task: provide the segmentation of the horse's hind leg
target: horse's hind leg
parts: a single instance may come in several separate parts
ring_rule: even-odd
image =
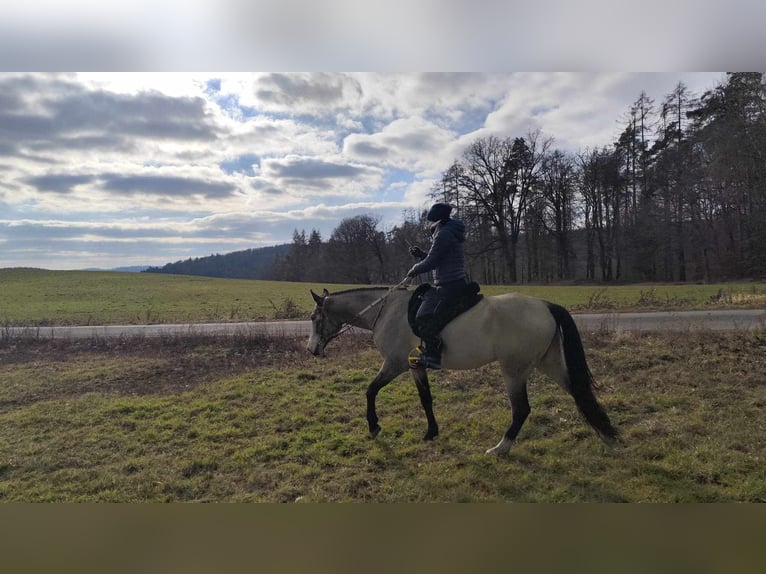
[[[576,372],[572,376],[567,367],[565,358],[561,348],[561,340],[558,333],[540,364],[540,369],[547,375],[555,381],[569,394],[573,397],[578,409],[585,419],[594,429],[602,440],[608,445],[614,444],[617,434],[603,408],[598,402],[592,390],[592,377],[586,366],[584,371]],[[574,382],[571,376],[575,377]]]
[[[494,447],[486,451],[487,454],[503,455],[509,451],[519,432],[530,412],[530,407],[527,394],[527,380],[529,371],[512,374],[503,370],[503,374],[506,382],[506,388],[510,402],[512,411],[512,419],[511,424],[504,435],[501,441]]]
[[[561,348],[561,339],[559,333],[557,332],[549,348],[539,364],[539,369],[559,385],[566,393],[571,394],[571,386],[564,357]]]
[[[438,425],[435,418],[433,410],[433,402],[429,384],[427,372],[425,368],[411,369],[415,383],[417,387],[421,402],[427,417],[428,425],[428,429],[422,440],[433,440],[439,433]]]

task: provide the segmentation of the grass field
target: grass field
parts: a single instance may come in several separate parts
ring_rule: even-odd
[[[308,309],[310,299],[307,285],[262,281],[234,280],[160,274],[72,271],[52,271],[21,269],[0,269],[0,321],[13,324],[50,325],[70,324],[76,325],[168,323],[235,321],[249,321],[275,318],[278,310],[291,311],[284,306],[286,300],[292,298],[296,304]]]
[[[433,374],[431,379],[441,436],[431,444],[420,441],[426,424],[414,385],[405,374],[382,391],[377,402],[383,430],[376,440],[367,439],[364,390],[379,365],[379,356],[364,338],[343,337],[329,345],[327,360],[307,356],[303,340],[272,340],[264,338],[55,341],[3,341],[0,351],[0,501],[316,501],[709,502],[766,502],[766,385],[766,332],[731,334],[636,335],[626,334],[583,334],[592,370],[602,386],[598,396],[625,440],[622,447],[610,451],[578,415],[572,399],[547,379],[534,375],[529,386],[532,413],[509,456],[500,459],[482,454],[498,441],[510,418],[497,367]]]
[[[29,269],[0,269],[0,325],[88,325],[244,321],[307,317],[313,305],[308,289],[320,290],[325,287],[332,291],[355,286],[224,279],[160,274],[70,271],[49,271]],[[694,285],[554,286],[482,286],[483,292],[489,295],[511,291],[521,292],[556,302],[575,311],[681,309],[738,307],[766,308],[766,283],[730,283],[726,284]]]

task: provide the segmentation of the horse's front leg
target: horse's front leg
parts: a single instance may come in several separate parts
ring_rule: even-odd
[[[417,387],[421,402],[427,417],[428,425],[428,429],[422,440],[433,440],[439,433],[438,425],[435,418],[433,410],[433,401],[430,389],[427,372],[425,368],[419,368],[415,369],[411,369],[415,383]]]
[[[381,430],[378,421],[375,404],[378,392],[403,371],[391,368],[391,366],[384,362],[375,378],[368,387],[366,392],[367,406],[367,411],[366,416],[369,428],[370,438],[375,438]]]

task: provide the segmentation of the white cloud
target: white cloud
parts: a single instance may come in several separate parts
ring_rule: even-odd
[[[472,73],[464,74],[302,73],[286,74],[0,74],[0,241],[4,244],[0,264],[67,267],[116,266],[128,261],[158,264],[179,258],[290,241],[293,229],[318,228],[326,238],[344,217],[366,213],[380,216],[385,226],[396,225],[404,209],[426,207],[435,181],[473,139],[487,135],[520,136],[537,127],[564,149],[609,144],[620,128],[619,120],[643,89],[658,101],[682,79],[693,92],[715,86],[718,74],[620,74]]]
[[[429,173],[443,168],[450,161],[444,155],[444,151],[454,139],[455,134],[420,117],[410,117],[392,121],[375,134],[351,134],[344,140],[344,154],[358,160],[415,171],[424,171]]]

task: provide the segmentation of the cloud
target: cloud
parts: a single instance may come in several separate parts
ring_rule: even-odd
[[[9,204],[34,205],[38,212],[57,213],[71,211],[113,213],[119,216],[125,210],[137,212],[174,210],[184,212],[231,207],[244,199],[249,188],[247,176],[240,173],[226,174],[215,166],[207,167],[181,166],[147,167],[130,163],[114,163],[104,166],[97,162],[89,162],[69,171],[48,170],[38,175],[18,178],[20,185],[17,192],[5,198]],[[96,171],[105,167],[115,170],[101,173]],[[0,182],[0,190],[5,186]]]
[[[444,169],[451,159],[444,154],[449,154],[450,144],[455,138],[455,133],[440,127],[420,117],[411,117],[393,121],[374,134],[350,134],[344,141],[344,153],[350,157],[383,165],[393,166],[404,169],[431,171],[437,169]]]
[[[63,132],[78,132],[92,130],[122,133],[128,135],[165,139],[191,140],[195,139],[210,140],[215,137],[216,130],[207,117],[205,100],[201,98],[183,97],[171,97],[155,92],[143,92],[136,95],[115,94],[103,91],[93,91],[67,95],[63,98],[50,100],[46,106],[55,119],[56,126]]]
[[[219,213],[197,218],[153,218],[119,219],[110,221],[46,219],[0,219],[0,243],[4,244],[0,256],[0,267],[28,265],[31,260],[37,265],[49,268],[113,267],[115,263],[160,265],[180,259],[289,242],[294,229],[310,230],[316,228],[326,240],[342,218],[365,214],[380,216],[383,227],[390,227],[399,222],[402,211],[408,207],[407,203],[369,201],[334,205],[318,204],[287,211],[260,210]]]
[[[268,233],[244,226],[238,226],[235,233],[229,228],[198,220],[157,219],[153,221],[118,220],[107,223],[92,221],[36,220],[0,220],[0,243],[4,244],[0,257],[0,267],[25,266],[34,260],[36,265],[51,268],[113,267],[117,261],[129,264],[151,264],[160,265],[176,259],[218,252],[223,253],[235,250],[273,244]]]
[[[264,159],[261,163],[260,175],[252,180],[252,188],[263,194],[279,197],[290,203],[312,197],[359,197],[378,190],[382,182],[384,171],[376,166],[328,158],[324,159],[312,157],[289,156],[282,158]]]
[[[684,74],[578,73],[519,73],[513,75],[506,94],[495,110],[488,114],[483,127],[461,138],[461,144],[466,144],[474,138],[488,135],[509,136],[522,136],[539,129],[547,136],[554,138],[556,147],[572,152],[589,147],[597,147],[610,144],[623,128],[620,122],[643,90],[658,100],[671,91],[679,81],[684,81],[692,91],[697,92],[714,85],[722,75],[718,73]]]
[[[341,74],[318,73],[302,74],[292,74],[274,73],[258,78],[255,83],[255,94],[259,101],[272,104],[279,108],[290,108],[297,105],[305,112],[312,113],[322,112],[327,113],[329,109],[336,107],[343,107],[349,97],[358,98],[361,91],[358,83],[351,77]]]
[[[224,198],[233,195],[237,190],[236,186],[223,182],[212,182],[199,179],[159,175],[130,175],[110,174],[105,176],[101,185],[106,190],[128,195],[148,194],[164,197],[184,197],[200,195],[206,198]]]
[[[300,158],[292,157],[284,160],[277,160],[269,161],[264,171],[278,178],[289,180],[308,180],[343,179],[359,177],[378,171],[364,166],[327,161],[314,158]]]
[[[92,182],[95,178],[90,175],[51,174],[26,178],[25,181],[40,191],[49,191],[57,193],[68,193],[76,186]]]
[[[101,154],[136,151],[142,141],[155,145],[171,141],[185,144],[196,141],[211,143],[219,137],[220,133],[207,102],[201,97],[171,97],[157,92],[145,91],[131,95],[114,93],[99,89],[91,90],[68,75],[45,75],[0,75],[0,91],[3,95],[0,105],[0,144],[6,152],[22,157],[51,158],[50,152],[90,151]]]

